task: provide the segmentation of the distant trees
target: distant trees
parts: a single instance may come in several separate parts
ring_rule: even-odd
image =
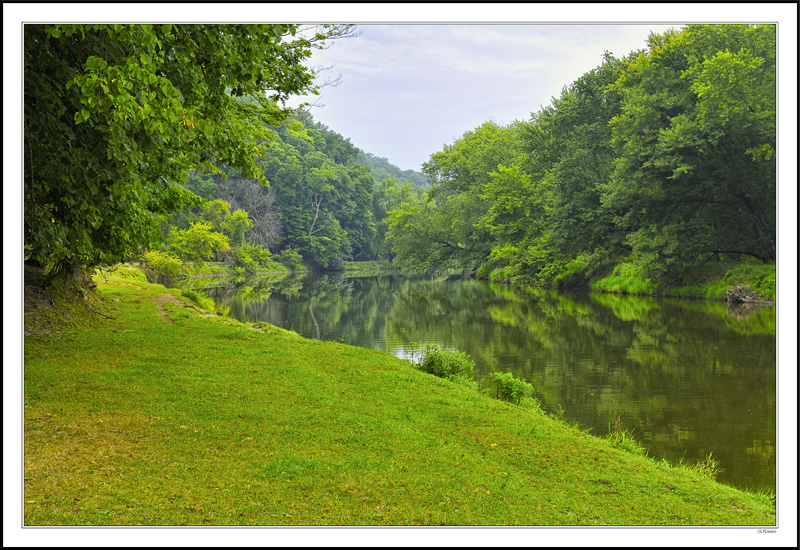
[[[233,250],[227,255],[239,258],[245,245],[268,250],[295,266],[301,260],[313,268],[336,269],[346,260],[388,259],[392,253],[385,243],[387,211],[397,207],[404,201],[415,201],[419,193],[407,179],[402,184],[392,177],[377,184],[366,166],[356,161],[363,153],[340,135],[315,122],[309,112],[297,111],[292,117],[274,130],[270,136],[269,147],[256,161],[269,183],[267,187],[250,178],[244,178],[234,167],[222,166],[223,178],[197,172],[190,175],[185,185],[191,191],[208,199],[204,206],[185,209],[172,216],[162,231],[167,238],[170,226],[186,230],[192,223],[211,222],[214,230],[229,239]]]
[[[359,151],[354,161],[368,167],[373,178],[378,184],[388,179],[394,179],[401,183],[409,182],[413,187],[423,189],[429,187],[430,183],[424,174],[410,169],[402,170],[396,166],[391,164],[388,159],[382,157],[378,157],[370,153]]]
[[[484,192],[497,166],[512,165],[519,161],[521,153],[518,135],[520,128],[517,124],[503,128],[489,121],[473,131],[466,132],[461,139],[431,156],[429,161],[423,164],[423,171],[431,184],[422,201],[404,203],[389,214],[387,236],[399,261],[407,267],[416,269],[477,268],[491,252],[494,240],[486,225],[478,223],[492,204]]]

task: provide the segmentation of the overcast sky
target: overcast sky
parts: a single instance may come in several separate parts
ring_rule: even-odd
[[[310,109],[314,118],[345,137],[362,150],[387,159],[400,168],[417,170],[434,153],[486,121],[503,124],[526,119],[561,93],[562,88],[601,64],[604,52],[609,51],[618,58],[645,47],[649,32],[661,33],[678,25],[649,24],[609,25],[461,24],[425,25],[359,24],[360,36],[334,41],[329,49],[315,52],[310,63],[312,67],[334,67],[321,73],[321,78],[341,76],[340,85],[322,87],[321,106]]]

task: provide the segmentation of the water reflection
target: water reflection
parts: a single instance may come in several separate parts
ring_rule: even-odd
[[[467,352],[476,363],[479,380],[496,371],[510,371],[534,385],[536,396],[550,413],[564,408],[564,418],[604,436],[619,415],[623,429],[629,429],[648,449],[650,456],[692,462],[713,454],[724,470],[718,480],[746,488],[775,488],[776,405],[775,307],[728,308],[724,303],[519,290],[472,280],[394,276],[348,277],[324,275],[253,281],[218,286],[208,292],[236,318],[245,321],[266,321],[306,336],[384,350],[405,357],[411,342],[433,343]]]

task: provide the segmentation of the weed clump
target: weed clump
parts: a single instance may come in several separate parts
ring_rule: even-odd
[[[429,374],[455,382],[475,389],[477,384],[471,379],[475,364],[467,354],[454,350],[440,348],[437,344],[426,344],[419,352],[415,349],[412,353],[412,360],[420,370]],[[419,353],[419,362],[413,360]]]
[[[614,431],[610,431],[607,439],[613,447],[630,453],[639,456],[647,457],[647,450],[642,444],[634,439],[632,430],[621,430],[621,418],[618,416]]]
[[[533,385],[517,378],[511,373],[506,372],[504,373],[496,372],[491,374],[491,378],[495,382],[496,390],[496,397],[501,400],[507,401],[516,404],[520,404],[522,397],[531,397],[533,390]]]

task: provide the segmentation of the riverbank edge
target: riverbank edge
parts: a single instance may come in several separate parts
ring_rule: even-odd
[[[94,323],[108,323],[103,319],[114,319],[113,315],[105,315],[123,307],[140,310],[154,297],[170,294],[185,302],[184,313],[195,317],[194,323],[231,327],[229,331],[235,331],[237,326],[246,327],[255,331],[291,335],[293,345],[303,354],[320,345],[326,346],[330,363],[336,362],[338,354],[347,354],[351,347],[341,344],[308,340],[290,332],[262,323],[248,324],[229,319],[223,321],[224,325],[214,316],[208,319],[196,318],[208,315],[180,297],[179,293],[156,284],[147,283],[143,273],[133,266],[128,266],[109,275],[94,278],[104,296],[75,292],[74,287],[67,290],[68,295],[49,300],[53,308],[61,308],[67,321],[63,325],[56,322],[51,333],[91,329]],[[700,475],[697,468],[678,467],[614,449],[608,439],[591,435],[543,413],[497,401],[476,393],[458,406],[495,408],[499,405],[523,424],[533,416],[545,426],[534,428],[539,437],[557,437],[561,445],[572,453],[580,455],[597,452],[598,445],[607,452],[616,453],[614,463],[624,462],[628,468],[639,470],[643,468],[660,476],[667,476],[672,487],[668,492],[675,493],[675,487],[684,488],[700,483],[709,495],[735,500],[740,510],[756,508],[767,511],[770,507],[764,503],[767,495],[751,493],[714,482]],[[410,376],[419,378],[422,385],[431,383],[430,376],[418,371],[405,361],[375,350],[369,350],[373,357],[383,357],[396,372],[399,361],[408,365],[400,370],[403,378]],[[585,474],[587,490],[597,483],[606,484],[606,481],[594,481],[608,478],[607,465],[592,472],[590,461]],[[150,329],[154,337],[162,324],[155,322],[147,326],[122,326],[117,316],[114,332],[132,332]],[[119,298],[110,299],[109,289],[132,285],[142,290],[136,299],[118,294]],[[651,504],[646,499],[640,502],[632,501],[633,509],[637,506],[647,507]],[[770,526],[774,520],[774,495],[771,512],[764,516],[773,518],[764,525]],[[60,353],[70,355],[69,345],[62,341]],[[186,366],[191,369],[202,370],[204,365],[200,363]],[[83,323],[75,323],[75,316],[87,316]],[[454,385],[448,391],[460,392],[467,391]],[[195,353],[202,357],[204,350],[194,348]],[[26,307],[26,315],[35,313]],[[436,385],[450,384],[439,380]],[[266,339],[262,344],[268,346],[270,340]],[[705,508],[710,503],[706,502],[700,508]],[[167,313],[162,307],[162,317]],[[620,435],[621,440],[631,441]],[[666,483],[662,477],[658,483]],[[57,317],[59,312],[50,312]],[[532,480],[537,484],[543,481]],[[706,517],[701,524],[708,522]],[[150,296],[143,300],[141,296]],[[763,525],[759,523],[745,525]]]
[[[630,269],[631,265],[623,262],[614,267],[604,276],[590,278],[582,268],[569,269],[555,278],[553,285],[533,285],[521,282],[517,279],[505,277],[503,270],[495,270],[486,277],[477,278],[500,284],[509,284],[520,288],[552,290],[581,290],[593,293],[661,298],[678,298],[724,302],[728,301],[726,291],[739,285],[748,286],[757,291],[763,299],[751,300],[744,303],[763,306],[776,305],[777,296],[775,288],[776,264],[760,264],[749,262],[728,262],[698,267],[689,272],[682,283],[670,285],[660,285]]]
[[[238,277],[243,276],[248,277],[279,274],[310,273],[314,271],[310,268],[298,269],[289,269],[281,264],[275,263],[283,269],[270,269],[253,272],[245,271],[237,271],[235,265],[219,262],[206,262],[203,267],[196,267],[190,264],[184,264],[184,273],[180,280],[213,277]],[[360,262],[345,262],[339,269],[325,269],[320,272],[344,273],[358,271],[384,271],[399,270],[400,268],[391,265],[390,261],[364,261]],[[133,263],[122,264],[141,268],[141,264]]]

